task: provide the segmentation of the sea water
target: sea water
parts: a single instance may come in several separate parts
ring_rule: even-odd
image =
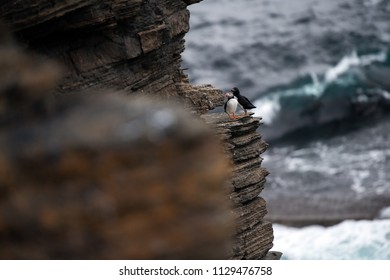
[[[341,260],[350,259],[363,260],[367,259],[384,260],[390,260],[390,220],[358,221],[346,220],[339,224],[329,227],[314,225],[301,228],[295,228],[277,224],[273,224],[275,238],[273,250],[278,250],[284,253],[282,259],[331,260]]]

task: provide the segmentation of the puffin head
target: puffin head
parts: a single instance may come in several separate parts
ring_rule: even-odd
[[[231,91],[235,97],[236,96],[240,94],[240,93],[239,89],[237,87],[233,87],[231,90]]]
[[[232,92],[226,92],[225,94],[225,98],[233,98],[234,96]]]

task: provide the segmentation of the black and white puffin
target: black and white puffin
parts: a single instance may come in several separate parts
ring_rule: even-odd
[[[224,110],[228,115],[230,119],[236,119],[237,117],[235,114],[237,108],[238,102],[236,98],[234,96],[232,92],[227,92],[226,94],[225,92],[225,97],[229,98],[228,99],[225,103],[224,106]]]
[[[231,89],[231,91],[233,94],[237,99],[238,103],[243,110],[244,110],[246,116],[247,114],[247,110],[249,110],[257,107],[255,106],[250,102],[248,98],[240,94],[239,88],[235,87]]]

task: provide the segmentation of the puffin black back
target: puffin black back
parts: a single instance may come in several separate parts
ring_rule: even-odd
[[[240,106],[241,107],[244,109],[245,115],[247,115],[247,110],[253,109],[257,107],[256,106],[252,104],[252,102],[246,97],[242,95],[237,87],[235,87],[230,90],[237,99]]]

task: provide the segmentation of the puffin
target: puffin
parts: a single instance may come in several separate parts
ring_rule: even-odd
[[[227,92],[226,94],[225,92],[225,97],[229,98],[228,99],[225,103],[224,105],[224,109],[225,113],[227,113],[230,119],[236,119],[237,117],[235,114],[237,108],[238,102],[236,98],[234,96],[232,92]]]
[[[252,109],[257,107],[255,106],[250,102],[248,98],[240,94],[240,92],[238,88],[236,87],[234,87],[230,90],[237,99],[238,103],[243,110],[244,110],[245,114],[246,117],[247,113],[247,110]]]

